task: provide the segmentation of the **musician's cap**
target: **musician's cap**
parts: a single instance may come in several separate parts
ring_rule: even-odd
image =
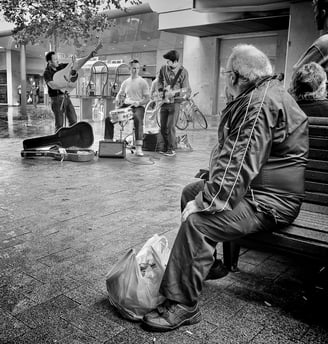
[[[170,50],[170,51],[163,55],[164,59],[170,60],[170,61],[174,62],[179,60],[179,52],[175,50]]]
[[[56,54],[55,53],[54,51],[51,51],[47,53],[46,54],[45,56],[46,62],[51,61],[52,56]]]

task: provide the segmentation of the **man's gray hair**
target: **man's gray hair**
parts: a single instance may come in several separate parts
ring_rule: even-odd
[[[273,72],[273,69],[269,59],[263,52],[252,45],[246,44],[239,44],[233,48],[230,56],[227,63],[227,66],[242,79],[242,82],[247,83],[254,83],[260,78],[267,76],[272,76]]]

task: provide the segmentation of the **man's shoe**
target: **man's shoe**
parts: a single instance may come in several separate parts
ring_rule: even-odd
[[[176,152],[173,150],[169,150],[165,153],[163,154],[166,156],[172,157],[176,155]]]
[[[205,280],[212,280],[219,279],[226,276],[229,272],[230,271],[226,268],[221,259],[217,259],[213,264]]]
[[[175,303],[167,299],[164,303],[151,312],[147,314],[143,317],[143,324],[146,329],[153,331],[163,332],[173,330],[181,326],[186,325],[190,325],[198,323],[201,319],[201,314],[197,303],[194,307],[190,307],[177,303]]]

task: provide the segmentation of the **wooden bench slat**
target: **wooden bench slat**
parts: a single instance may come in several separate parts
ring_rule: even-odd
[[[314,125],[310,125],[309,128],[309,135],[312,136],[317,136],[328,137],[328,126]]]
[[[328,258],[328,243],[321,243],[310,241],[306,241],[301,239],[297,239],[292,237],[288,237],[285,235],[273,232],[269,234],[267,233],[263,234],[258,232],[255,236],[250,235],[237,241],[241,246],[254,247],[268,248],[270,249],[274,248],[284,252],[292,253],[326,261]]]
[[[327,138],[319,137],[309,137],[309,143],[310,147],[315,148],[317,148],[328,147],[328,140]]]
[[[324,193],[324,194],[328,193],[328,184],[324,183],[317,182],[311,181],[305,181],[305,190],[309,192],[313,192]]]
[[[320,231],[314,230],[308,227],[300,227],[295,225],[291,225],[285,228],[284,228],[277,232],[278,233],[285,235],[291,236],[295,238],[302,239],[306,239],[314,241],[325,243],[326,243],[328,247],[328,233]]]
[[[324,171],[328,171],[328,161],[324,161],[320,160],[309,159],[307,165],[307,169],[318,170]]]
[[[309,158],[312,159],[328,161],[328,151],[323,149],[311,148],[310,147],[309,154]]]
[[[312,169],[306,169],[305,174],[305,180],[312,181],[316,181],[320,183],[327,184],[328,184],[328,172],[311,170]]]
[[[317,204],[309,203],[306,200],[302,203],[301,208],[302,210],[300,211],[306,211],[313,212],[315,216],[316,215],[319,214],[319,217],[321,214],[325,214],[328,215],[328,207],[326,206]]]
[[[309,123],[310,127],[312,125],[323,125],[328,126],[328,117],[323,117],[311,116],[309,117],[308,118]]]
[[[328,215],[326,214],[320,214],[305,210],[301,210],[298,216],[293,223],[294,224],[300,226],[306,227],[310,227],[314,229],[320,230],[328,233]]]
[[[305,198],[307,202],[310,202],[318,204],[327,205],[328,203],[328,196],[327,194],[316,192],[318,193],[310,192],[306,191],[305,194]]]

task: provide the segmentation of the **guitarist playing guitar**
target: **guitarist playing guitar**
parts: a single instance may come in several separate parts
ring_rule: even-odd
[[[77,122],[77,116],[73,105],[69,96],[69,92],[76,87],[76,83],[78,76],[78,71],[90,58],[94,57],[97,51],[103,46],[99,42],[97,46],[88,56],[76,60],[72,58],[72,62],[59,64],[57,54],[53,51],[48,52],[45,57],[46,58],[47,66],[43,75],[48,88],[48,93],[51,100],[51,107],[55,117],[55,130],[57,131],[64,125],[64,114],[67,117],[70,127]]]
[[[164,141],[164,150],[160,153],[171,157],[175,155],[176,141],[175,123],[179,112],[180,104],[184,99],[189,97],[191,93],[188,74],[187,70],[179,63],[179,54],[177,50],[172,50],[163,55],[163,56],[167,63],[161,67],[158,78],[158,90],[162,95],[162,104],[160,110],[160,123],[161,131]]]

